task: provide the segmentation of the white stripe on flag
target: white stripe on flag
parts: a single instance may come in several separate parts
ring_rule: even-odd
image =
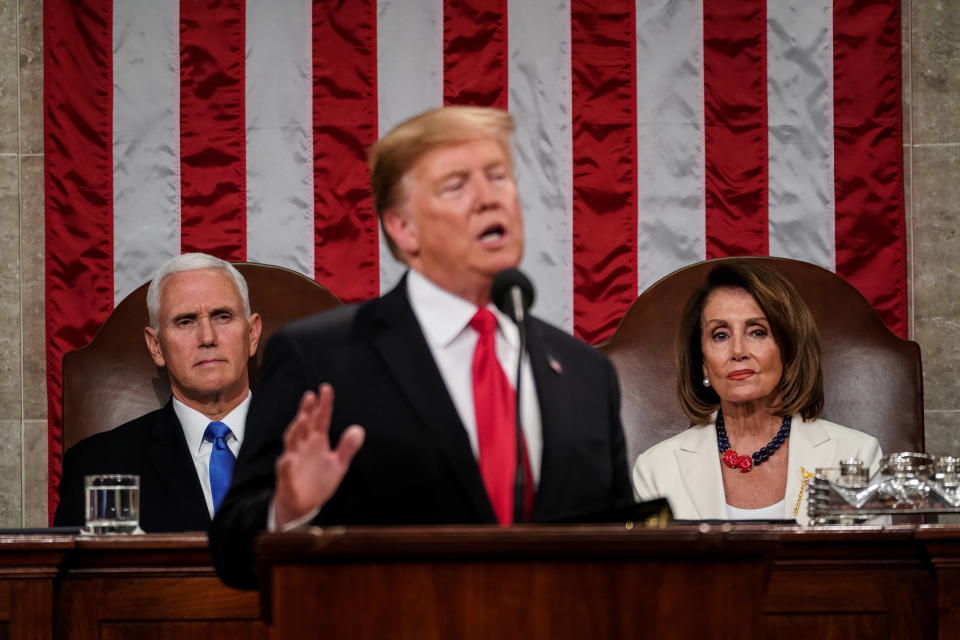
[[[642,291],[662,277],[681,267],[705,259],[703,47],[703,18],[700,0],[637,0],[637,146],[638,210],[637,267],[638,293]]]
[[[767,8],[769,204],[769,255],[805,260],[832,270],[835,266],[834,217],[832,50],[832,0],[785,0],[768,2]]]
[[[118,303],[128,294],[147,280],[164,261],[180,253],[179,84],[179,15],[177,3],[151,0],[115,0],[113,7],[113,164],[114,304]]]
[[[400,122],[421,112],[442,105],[443,24],[441,0],[377,0],[377,42],[378,126],[379,136],[383,135]],[[384,237],[380,237],[380,290],[384,293],[394,286],[406,268],[392,257]]]
[[[247,260],[285,266],[313,278],[314,274],[314,193],[313,170],[312,69],[312,9],[309,0],[276,1],[272,0],[247,0],[245,30],[246,34],[245,101],[247,214]]]
[[[510,3],[508,14],[508,55],[509,110],[516,118],[514,149],[518,189],[524,210],[525,232],[525,254],[523,266],[539,289],[535,306],[537,315],[568,331],[573,331],[572,209],[571,59],[570,6],[568,0],[541,0],[537,2]]]

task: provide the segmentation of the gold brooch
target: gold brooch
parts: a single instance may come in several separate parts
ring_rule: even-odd
[[[808,471],[803,467],[801,467],[802,479],[800,490],[798,494],[794,511],[795,518],[798,514],[801,506],[802,500],[804,494],[809,480],[815,477],[815,474]]]

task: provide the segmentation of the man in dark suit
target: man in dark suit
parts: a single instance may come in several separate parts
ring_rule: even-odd
[[[270,339],[233,485],[211,528],[211,544],[219,573],[229,584],[252,587],[253,540],[264,528],[284,529],[301,524],[369,524],[512,523],[514,510],[512,490],[517,458],[513,398],[519,344],[517,327],[490,303],[493,276],[520,263],[523,247],[523,222],[510,157],[511,116],[497,109],[450,107],[425,113],[398,126],[371,149],[372,182],[377,211],[394,254],[411,268],[398,286],[383,297],[295,322]],[[618,382],[611,362],[587,345],[536,319],[528,327],[529,354],[521,373],[521,419],[527,493],[522,518],[542,522],[632,501],[621,425]]]
[[[84,476],[92,474],[135,474],[140,476],[140,527],[148,532],[206,530],[229,484],[230,471],[242,440],[250,397],[247,364],[258,345],[261,328],[259,314],[251,313],[246,282],[238,271],[227,262],[202,253],[179,255],[162,266],[153,278],[147,296],[150,324],[144,331],[147,347],[156,365],[167,369],[173,396],[165,406],[111,430],[87,438],[70,448],[64,457],[55,526],[84,525]]]

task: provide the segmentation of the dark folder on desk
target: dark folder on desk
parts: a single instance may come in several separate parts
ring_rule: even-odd
[[[550,521],[554,524],[588,524],[625,523],[629,522],[652,525],[664,525],[673,522],[672,512],[666,499],[659,498],[654,500],[642,502],[629,502],[613,507],[600,510],[568,514]]]
[[[8,528],[0,529],[0,535],[4,536],[19,535],[80,535],[82,527],[76,526],[56,526],[54,527],[39,527],[17,528]]]

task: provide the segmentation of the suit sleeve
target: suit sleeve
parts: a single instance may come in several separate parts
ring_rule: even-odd
[[[82,467],[82,457],[77,447],[73,446],[67,451],[63,459],[60,483],[58,489],[59,501],[54,518],[54,526],[81,526],[85,525],[84,506],[84,471]]]
[[[611,418],[610,432],[611,450],[611,466],[613,473],[611,485],[612,494],[611,499],[612,504],[625,504],[634,501],[630,480],[628,463],[626,459],[626,446],[624,432],[621,419],[621,397],[618,377],[612,363],[607,361],[609,377],[611,404],[610,412]]]
[[[269,504],[275,488],[275,461],[282,451],[282,438],[287,426],[292,420],[304,392],[317,386],[306,373],[305,358],[298,343],[281,330],[270,339],[265,349],[260,379],[255,389],[246,422],[244,439],[236,464],[230,489],[212,522],[210,532],[211,551],[218,574],[226,584],[240,588],[256,588],[255,561],[255,539],[266,528]]]

